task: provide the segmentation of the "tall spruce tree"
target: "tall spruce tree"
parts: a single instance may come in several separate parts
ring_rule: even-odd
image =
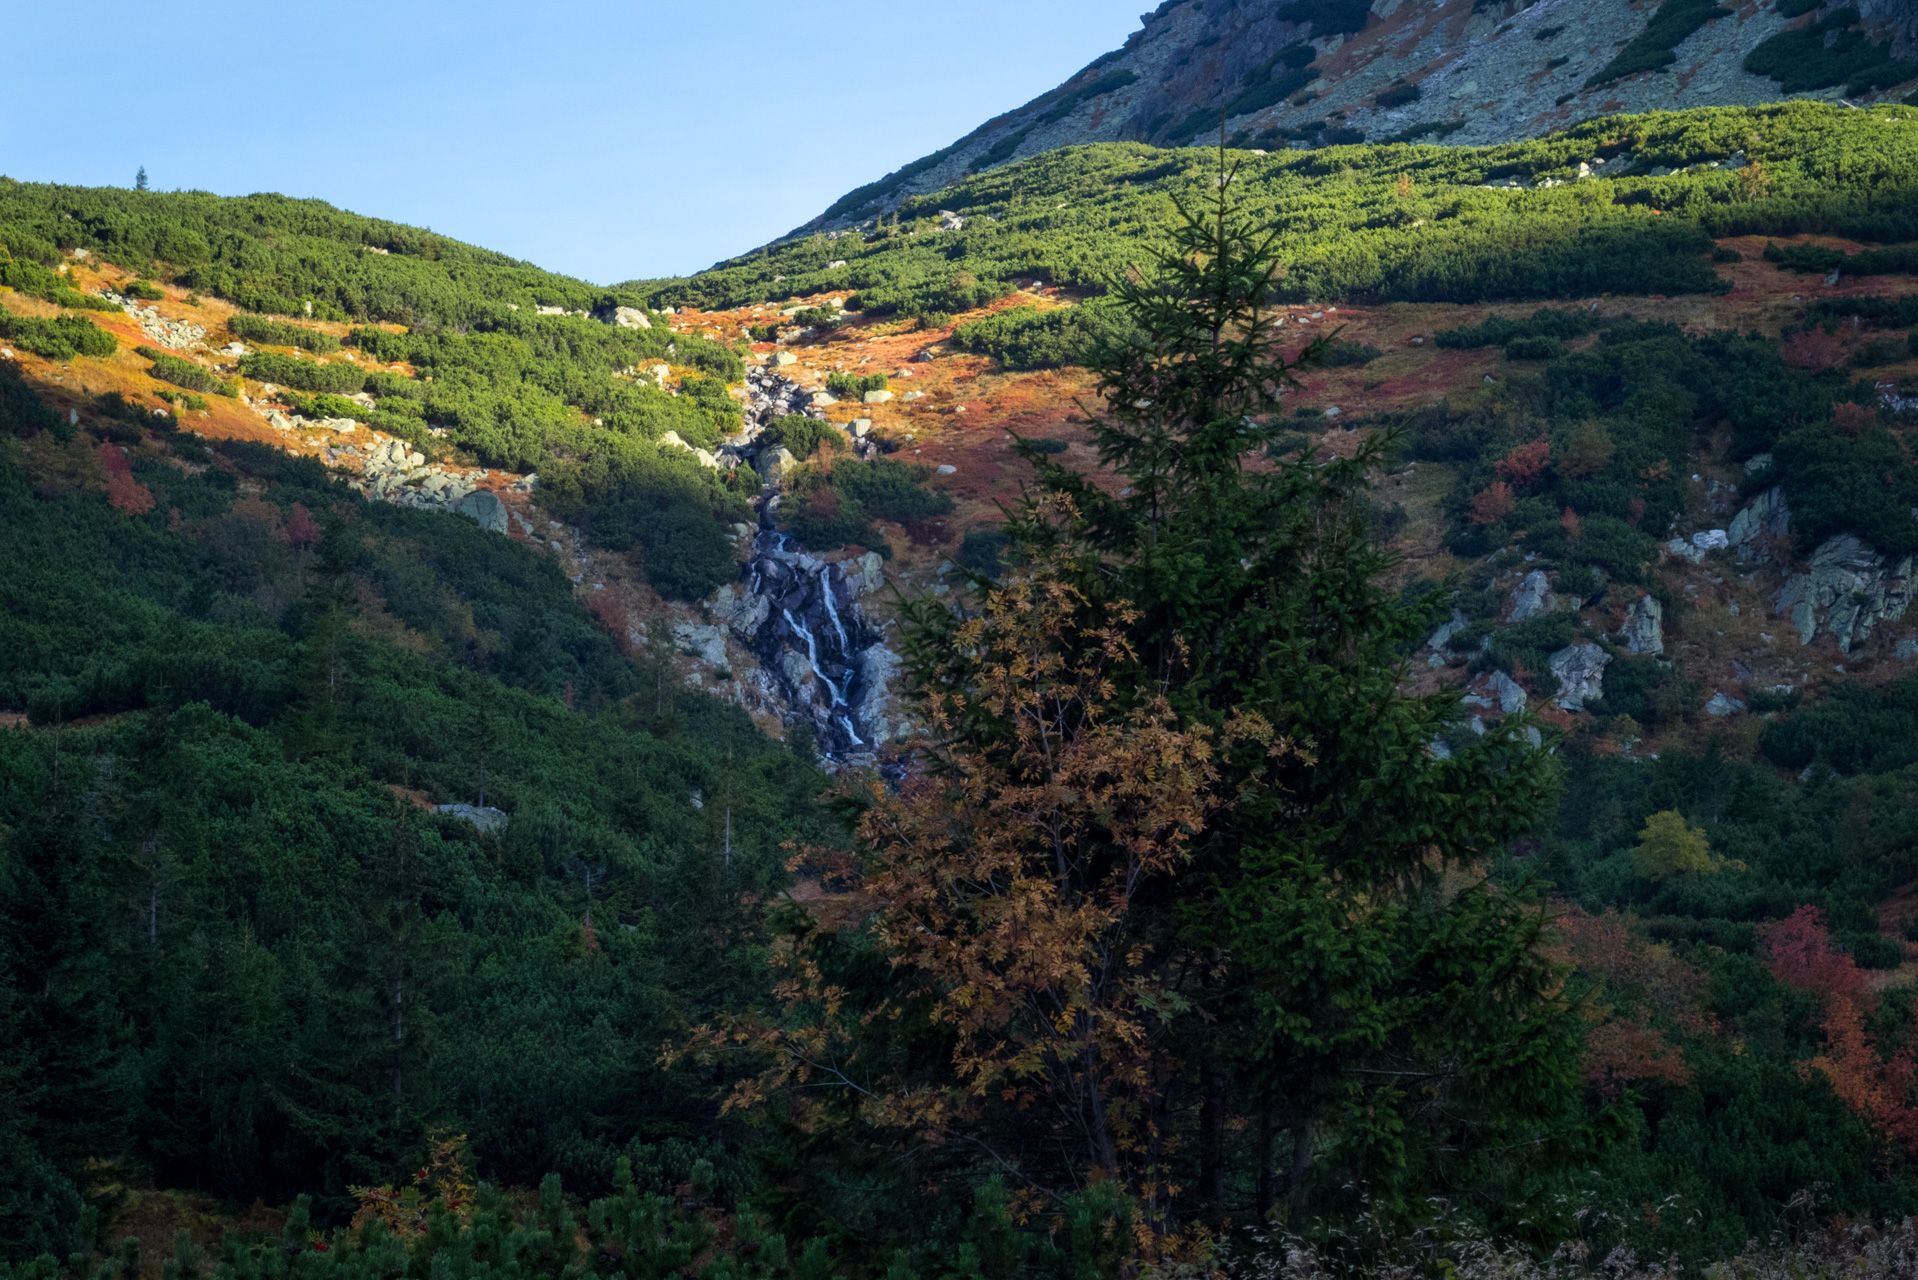
[[[1236,213],[1224,158],[1210,199],[1182,215],[1157,259],[1114,287],[1129,324],[1091,354],[1101,404],[1087,419],[1103,470],[1090,475],[1022,442],[1038,480],[1006,527],[1024,562],[1003,580],[973,575],[971,609],[926,600],[912,607],[907,658],[929,730],[925,772],[897,792],[867,794],[846,876],[872,909],[854,926],[814,925],[788,964],[786,1019],[714,1029],[702,1047],[762,1050],[772,1065],[735,1091],[736,1104],[783,1099],[782,1119],[815,1142],[836,1105],[867,1144],[883,1138],[918,1175],[1011,1176],[1035,1207],[1088,1184],[1115,1182],[1137,1200],[1151,1239],[1284,1213],[1295,1228],[1358,1205],[1411,1215],[1434,1193],[1494,1198],[1584,1139],[1574,1125],[1579,1035],[1539,941],[1545,916],[1534,892],[1487,879],[1485,864],[1549,805],[1556,773],[1516,718],[1451,756],[1431,744],[1462,718],[1458,693],[1411,694],[1402,654],[1439,605],[1404,606],[1382,582],[1393,561],[1374,536],[1367,485],[1390,440],[1365,440],[1351,456],[1275,460],[1296,369],[1321,357],[1323,338],[1287,360],[1270,303],[1281,268],[1272,246]]]

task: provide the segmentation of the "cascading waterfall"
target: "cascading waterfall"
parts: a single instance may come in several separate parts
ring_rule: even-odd
[[[866,619],[857,602],[857,587],[842,565],[823,563],[792,545],[787,535],[763,530],[755,539],[753,557],[742,573],[742,587],[764,604],[755,611],[761,620],[749,639],[766,673],[777,683],[791,712],[808,717],[823,755],[841,762],[871,753],[886,731],[866,723],[875,651],[880,651],[882,672],[895,662],[883,649],[881,632]]]

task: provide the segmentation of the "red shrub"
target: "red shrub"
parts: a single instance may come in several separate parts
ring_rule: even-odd
[[[1860,970],[1851,956],[1832,944],[1823,912],[1812,906],[1801,906],[1783,921],[1758,926],[1759,949],[1773,975],[1790,986],[1827,997],[1835,996],[1861,1003],[1871,1000],[1864,971]]]
[[[309,510],[303,504],[295,502],[287,512],[284,525],[277,536],[283,541],[299,550],[307,550],[316,546],[322,541],[323,533]]]
[[[155,504],[150,490],[133,478],[129,461],[121,450],[115,446],[103,443],[99,447],[99,454],[108,474],[108,495],[111,505],[129,515],[140,515],[151,511]]]
[[[1479,525],[1489,525],[1511,512],[1515,506],[1515,500],[1510,486],[1502,480],[1494,483],[1471,500],[1470,509],[1472,523]]]
[[[1867,428],[1875,423],[1877,414],[1874,409],[1869,406],[1846,402],[1835,404],[1833,411],[1833,420],[1837,428],[1846,434],[1855,437],[1862,435]]]
[[[1846,359],[1845,347],[1836,336],[1817,327],[1791,336],[1784,344],[1784,361],[1788,366],[1814,373],[1821,373],[1841,365]]]
[[[1535,483],[1543,474],[1549,462],[1550,454],[1549,440],[1541,439],[1531,443],[1515,447],[1506,457],[1496,464],[1497,475],[1517,487],[1523,488]]]

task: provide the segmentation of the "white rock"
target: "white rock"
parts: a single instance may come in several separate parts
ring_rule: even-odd
[[[770,354],[769,363],[778,367],[788,367],[797,363],[798,359],[797,355],[791,351],[781,350]]]
[[[850,432],[855,439],[863,439],[870,432],[872,425],[872,420],[868,418],[854,419],[850,424]]]
[[[626,306],[617,306],[613,314],[613,324],[618,327],[648,329],[652,327],[649,319],[642,310]]]
[[[894,393],[889,390],[875,390],[864,393],[864,404],[879,404],[889,402],[894,398]]]
[[[941,464],[936,469],[936,474],[943,475],[950,475],[955,474],[957,470],[956,466],[949,464]]]
[[[1691,543],[1702,551],[1706,551],[1726,549],[1730,545],[1727,531],[1723,529],[1713,529],[1693,533]]]
[[[1723,717],[1741,712],[1746,709],[1746,704],[1737,699],[1729,697],[1721,692],[1714,695],[1705,705],[1704,710],[1712,716]]]

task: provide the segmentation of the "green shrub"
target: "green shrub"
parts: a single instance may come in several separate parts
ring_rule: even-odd
[[[792,495],[780,509],[783,526],[810,547],[825,551],[854,542],[876,547],[884,545],[871,528],[872,519],[885,519],[905,526],[951,513],[954,505],[949,495],[925,487],[931,469],[882,458],[863,463],[843,462],[827,473],[810,468],[795,481]]]
[[[112,355],[118,348],[117,339],[84,317],[62,316],[49,319],[19,316],[0,308],[0,338],[31,353],[50,360],[67,361],[81,355],[99,358]]]
[[[314,418],[348,418],[365,422],[375,416],[374,412],[358,402],[334,394],[322,394],[310,397],[303,396],[295,392],[282,392],[282,398],[293,413]]]
[[[1721,7],[1713,0],[1664,0],[1644,30],[1630,42],[1603,68],[1586,81],[1585,88],[1590,88],[1645,71],[1659,70],[1676,62],[1675,48],[1708,21],[1733,14],[1734,10]]]
[[[757,439],[764,446],[782,446],[788,449],[797,460],[806,461],[823,445],[835,451],[843,446],[843,438],[838,430],[826,422],[800,415],[793,415],[781,419],[767,427]]]
[[[241,357],[240,374],[251,380],[283,386],[301,391],[338,393],[359,391],[366,385],[367,373],[363,368],[349,361],[326,363],[261,351]]]
[[[1005,570],[1004,559],[1010,540],[1002,528],[994,526],[969,530],[963,538],[957,559],[961,566],[989,577],[997,577]]]
[[[1799,93],[1845,84],[1849,95],[1855,96],[1918,77],[1918,64],[1895,59],[1889,53],[1889,42],[1874,44],[1860,27],[1859,10],[1848,6],[1834,10],[1820,21],[1802,29],[1781,31],[1756,46],[1744,61],[1745,70],[1776,80],[1784,93]]]
[[[1918,551],[1918,524],[1910,513],[1918,504],[1918,472],[1897,437],[1875,422],[1855,437],[1826,422],[1787,433],[1773,447],[1776,467],[1792,510],[1792,529],[1801,547],[1809,550],[1838,533],[1853,532],[1884,555],[1899,556]]]
[[[1568,349],[1560,338],[1543,335],[1517,337],[1505,345],[1505,354],[1508,359],[1514,360],[1537,361],[1557,359],[1565,355]]]
[[[1540,309],[1527,319],[1494,317],[1473,328],[1438,331],[1434,336],[1434,343],[1442,349],[1474,349],[1492,346],[1508,346],[1516,340],[1542,337],[1562,340],[1579,336],[1607,327],[1612,321],[1585,310]]]
[[[151,361],[153,366],[148,372],[154,378],[191,391],[213,393],[228,396],[236,394],[235,389],[213,372],[198,364],[143,345],[136,352]]]
[[[200,396],[189,392],[178,392],[166,389],[161,389],[155,393],[158,398],[173,404],[182,409],[190,411],[206,410],[209,406],[209,402]]]
[[[1031,370],[1062,367],[1082,361],[1088,345],[1118,332],[1120,312],[1100,298],[1083,305],[1042,310],[1031,305],[1010,308],[957,327],[950,341],[956,350],[992,357],[1008,370]]]
[[[1385,354],[1381,349],[1367,344],[1356,344],[1339,341],[1331,344],[1325,351],[1324,364],[1328,367],[1337,367],[1363,365],[1379,358]]]
[[[1818,759],[1842,775],[1889,772],[1918,763],[1918,677],[1909,676],[1879,688],[1869,688],[1849,679],[1835,683],[1824,698],[1768,723],[1760,736],[1760,745],[1766,757],[1779,768],[1798,771]]]
[[[241,313],[230,317],[227,327],[239,338],[258,343],[296,347],[318,354],[330,354],[341,350],[341,342],[331,335],[305,327],[276,321],[263,317]]]
[[[17,436],[30,436],[42,431],[52,432],[63,440],[72,435],[72,427],[66,418],[52,410],[23,378],[16,364],[10,361],[0,361],[0,433]]]
[[[869,392],[888,389],[889,378],[883,373],[860,375],[841,371],[829,374],[826,385],[829,392],[835,396],[858,398]]]
[[[161,301],[166,299],[165,292],[147,280],[136,280],[125,286],[123,291],[127,296],[144,301]]]

